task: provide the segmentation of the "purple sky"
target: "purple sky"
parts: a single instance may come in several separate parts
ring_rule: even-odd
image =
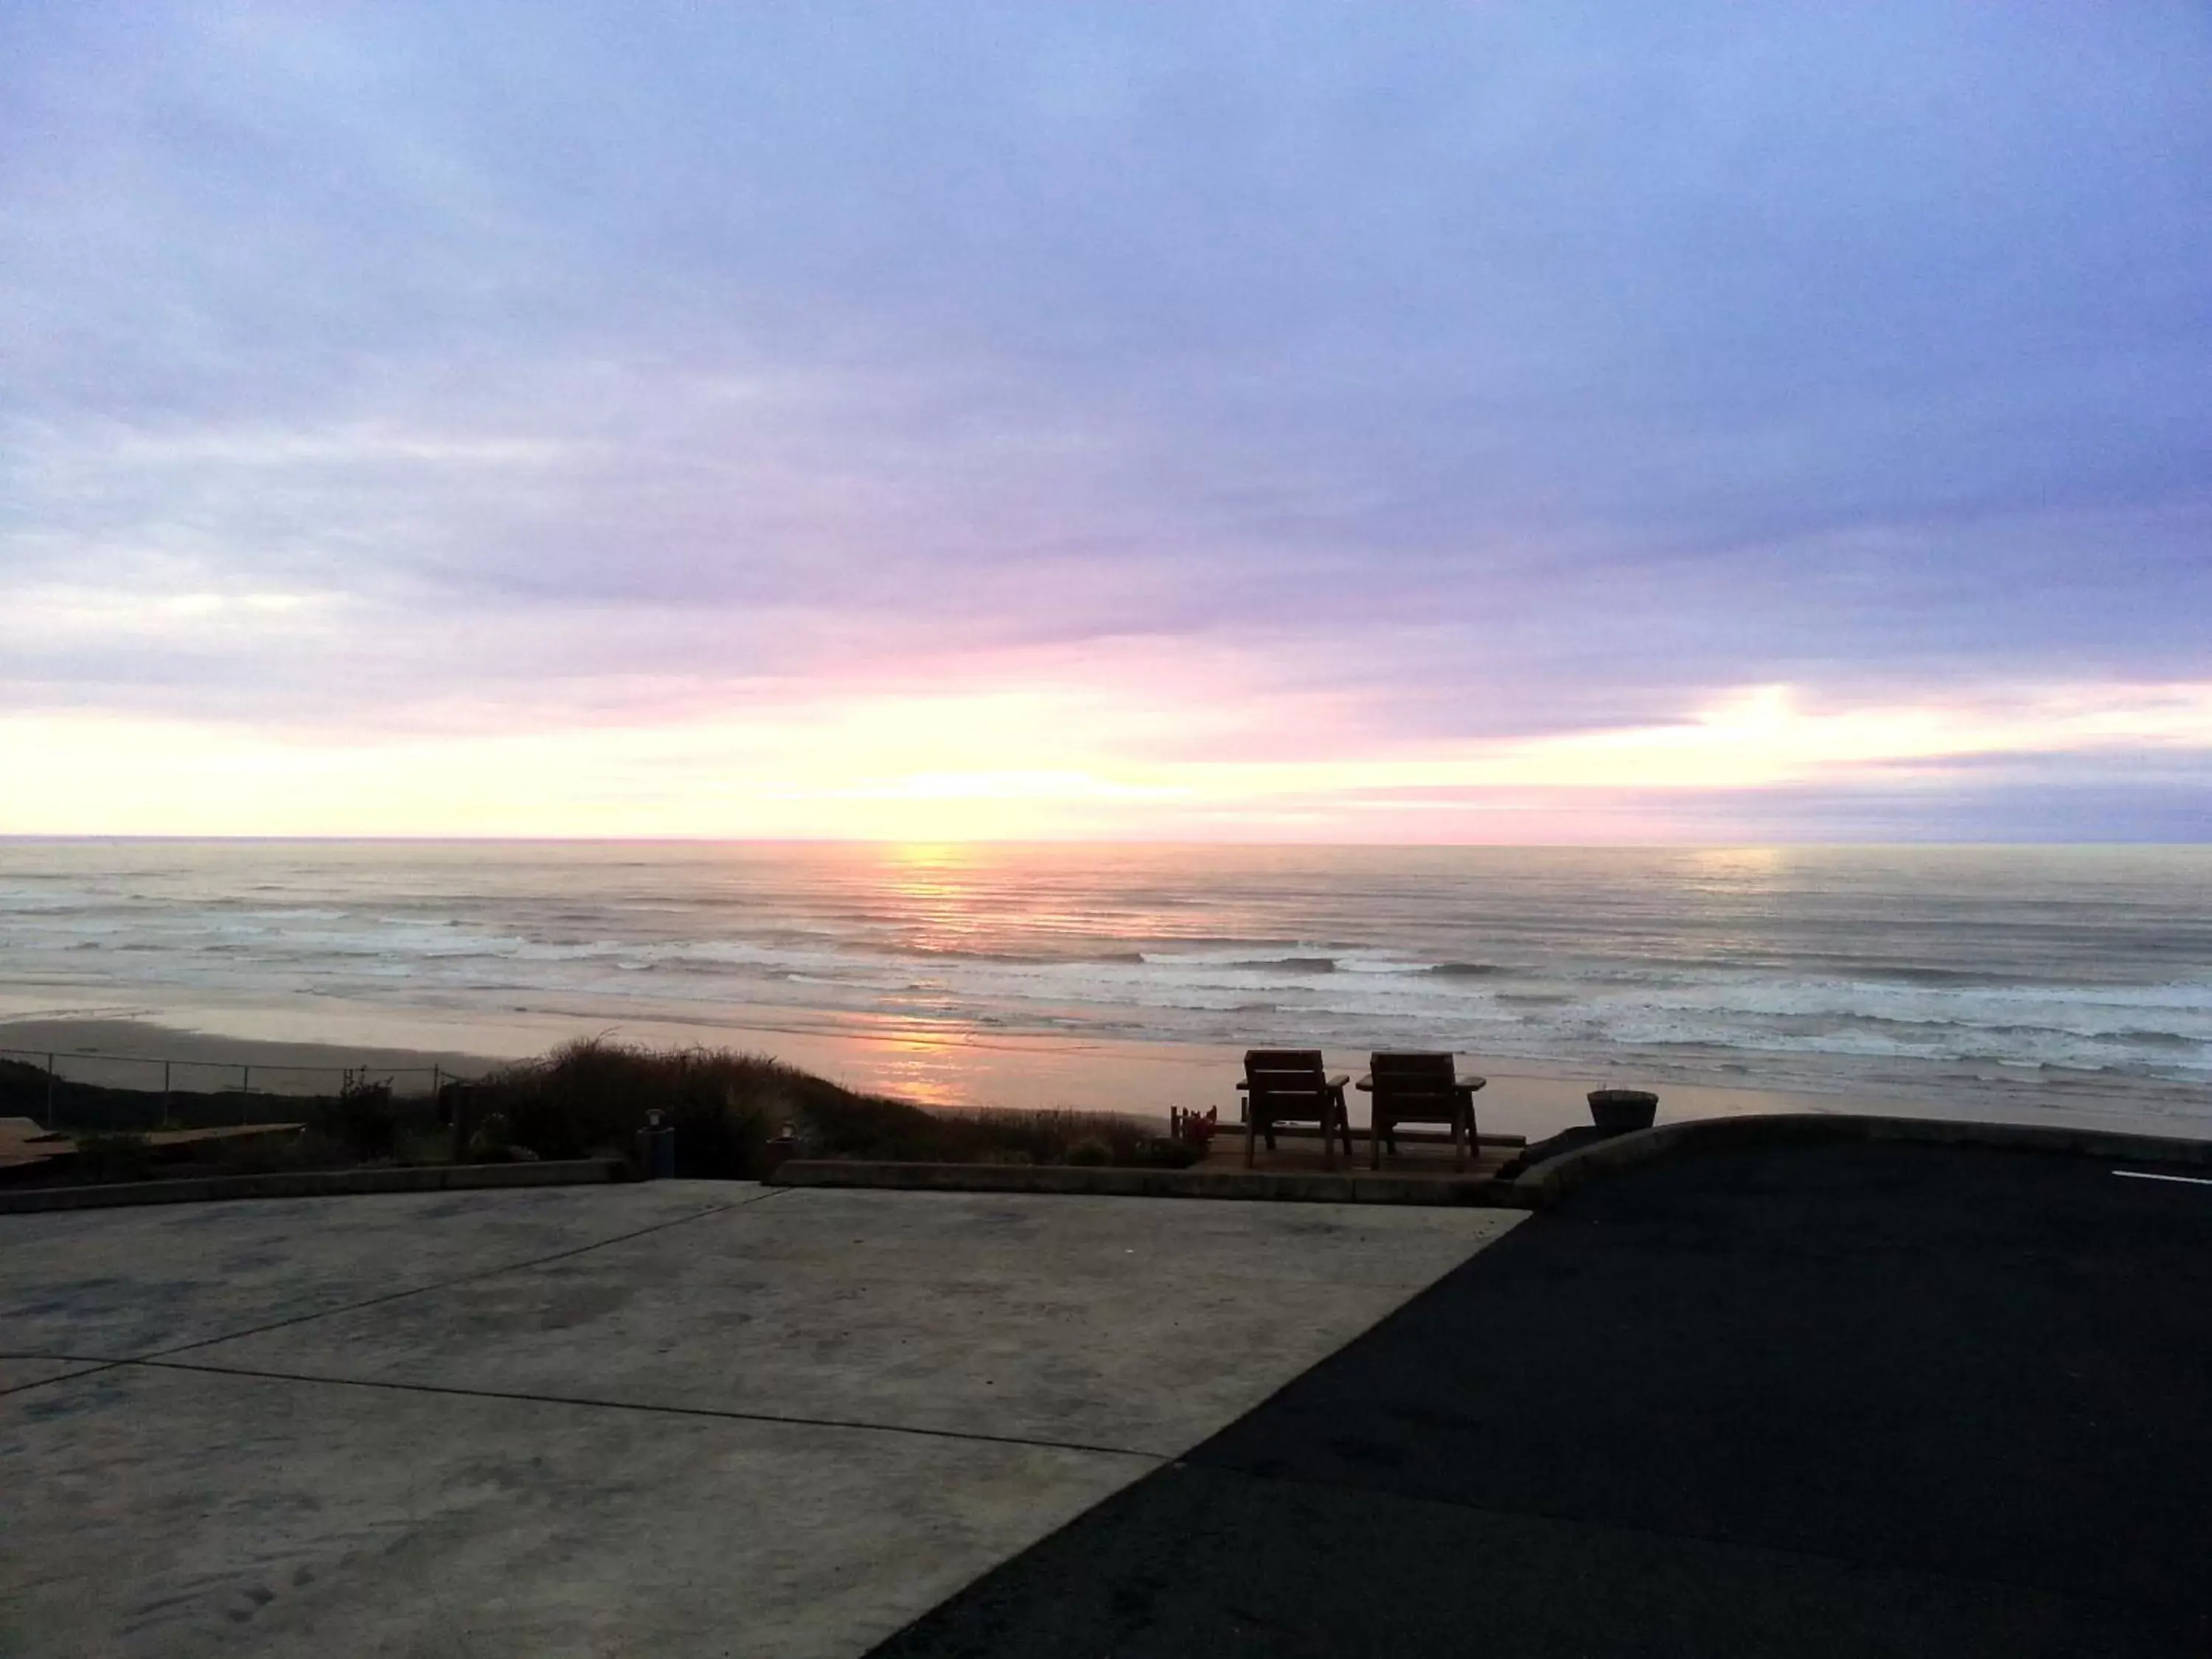
[[[1360,839],[2212,838],[2212,12],[2196,3],[1890,7],[1236,6],[12,6],[0,19],[0,830],[1217,836]]]

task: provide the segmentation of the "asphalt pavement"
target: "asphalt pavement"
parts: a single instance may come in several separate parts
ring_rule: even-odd
[[[2006,1151],[1864,1144],[1698,1154],[1593,1185],[1519,1228],[1220,1432],[1000,1566],[878,1649],[882,1659],[945,1656],[1474,1655],[1494,1656],[2087,1656],[2212,1654],[2212,1185],[2123,1176],[2112,1163]]]

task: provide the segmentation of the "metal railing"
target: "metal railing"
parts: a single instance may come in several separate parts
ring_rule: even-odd
[[[0,1059],[33,1063],[46,1073],[41,1126],[50,1133],[59,1127],[58,1111],[70,1085],[106,1094],[159,1097],[161,1124],[172,1122],[181,1097],[198,1103],[237,1103],[237,1123],[257,1121],[248,1115],[256,1102],[327,1097],[354,1085],[382,1084],[396,1096],[436,1099],[447,1083],[473,1081],[473,1075],[434,1062],[428,1065],[338,1065],[216,1060],[168,1055],[0,1047]]]

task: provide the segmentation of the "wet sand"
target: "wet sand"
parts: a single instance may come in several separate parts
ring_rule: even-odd
[[[252,1087],[274,1092],[315,1092],[334,1086],[339,1067],[391,1073],[403,1090],[428,1089],[434,1077],[473,1076],[579,1036],[596,1035],[648,1044],[726,1047],[766,1054],[844,1084],[939,1107],[1073,1108],[1164,1117],[1170,1107],[1216,1110],[1234,1121],[1242,1051],[1205,1045],[1113,1042],[1084,1037],[963,1033],[888,1023],[828,1030],[775,1022],[762,1011],[741,1011],[726,1023],[587,1019],[526,1010],[500,1016],[321,1003],[291,1008],[209,1006],[162,1009],[156,1018],[129,1009],[34,1012],[0,1004],[0,1047],[40,1064],[52,1051],[64,1076],[112,1086],[160,1088],[164,1060],[178,1089],[234,1088],[248,1066]],[[1863,1111],[2048,1122],[2027,1091],[2017,1114],[1939,1095],[1899,1097],[1781,1091],[1706,1082],[1631,1068],[1581,1067],[1463,1054],[1460,1069],[1490,1079],[1476,1103],[1483,1130],[1539,1137],[1588,1120],[1583,1095],[1596,1086],[1648,1086],[1661,1093],[1661,1121],[1771,1112]],[[2150,1133],[2173,1133],[2172,1125],[2126,1114],[2068,1112],[2067,1120]],[[1356,1077],[1368,1064],[1365,1054],[1330,1052],[1331,1069]],[[1351,1093],[1353,1121],[1364,1121],[1364,1097]]]

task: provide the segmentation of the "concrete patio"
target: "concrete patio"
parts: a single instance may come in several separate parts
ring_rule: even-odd
[[[329,1652],[400,1655],[858,1654],[1080,1512],[1213,1434],[1515,1224],[1517,1212],[662,1184],[279,1200],[0,1217],[0,1636],[10,1656]]]

